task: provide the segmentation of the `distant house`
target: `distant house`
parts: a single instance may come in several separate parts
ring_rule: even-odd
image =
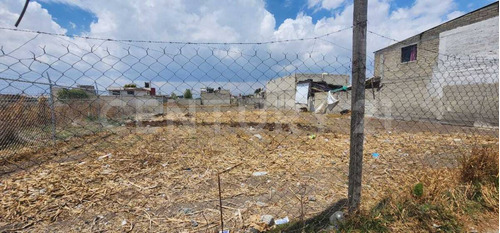
[[[470,125],[498,125],[498,107],[499,103],[498,94],[499,5],[498,1],[488,5],[384,48],[375,52],[375,76],[380,77],[384,86],[379,102],[384,104],[374,114],[383,117],[411,120],[435,120],[452,123],[456,121]]]
[[[95,96],[97,93],[95,87],[92,85],[77,85],[76,89],[77,88],[83,90],[90,96]]]
[[[315,93],[328,91],[347,86],[349,82],[349,75],[325,74],[327,73],[319,74],[301,74],[299,73],[271,80],[266,84],[265,99],[265,108],[271,108],[297,110],[301,108],[305,108],[309,110],[313,110],[315,105]],[[306,87],[305,93],[301,96],[302,93],[297,94],[297,90],[301,91],[302,87]],[[326,99],[326,94],[322,94],[321,100]]]
[[[71,87],[57,86],[53,86],[52,89],[53,98],[56,99],[58,99],[58,93],[63,90],[78,90],[76,89],[82,90],[90,97],[95,97],[97,94],[97,92],[94,86],[92,85],[81,85],[79,84],[75,87]]]
[[[155,88],[150,88],[150,83],[146,82],[144,88],[138,87],[108,87],[107,90],[109,95],[114,96],[155,96],[156,92]]]
[[[217,89],[207,87],[205,88],[201,88],[201,104],[204,105],[230,105],[231,103],[231,95],[229,90],[225,90],[220,87]]]

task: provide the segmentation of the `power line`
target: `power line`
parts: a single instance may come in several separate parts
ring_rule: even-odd
[[[124,39],[102,38],[96,37],[75,35],[73,34],[69,35],[60,33],[55,33],[23,29],[14,28],[0,27],[1,30],[32,33],[55,36],[69,37],[85,39],[106,41],[119,42],[126,42],[160,44],[189,44],[220,45],[255,45],[268,44],[283,43],[299,41],[316,40],[321,38],[330,36],[330,35],[344,31],[353,28],[353,25],[348,27],[344,28],[321,35],[313,37],[280,40],[276,40],[257,42],[191,42],[173,41],[151,40],[144,40]]]

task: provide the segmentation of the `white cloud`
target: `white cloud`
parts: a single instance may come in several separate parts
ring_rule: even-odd
[[[69,23],[71,28],[74,29],[76,28],[76,24],[70,21]]]
[[[330,10],[338,8],[344,1],[345,0],[323,0],[322,3],[322,7],[326,9],[330,9]]]
[[[319,5],[321,5],[321,0],[308,0],[308,8],[313,8]]]
[[[322,8],[328,10],[333,10],[338,8],[346,1],[344,0],[308,0],[308,6],[309,8],[313,8],[317,7],[318,8]]]
[[[465,14],[464,12],[460,11],[454,11],[450,13],[447,16],[447,20],[451,20],[456,18]]]
[[[22,20],[19,26],[20,28],[57,33],[66,33],[66,30],[53,21],[52,17],[47,10],[42,8],[38,2],[30,2],[27,11]],[[13,27],[24,5],[25,1],[19,0],[14,0],[12,1],[6,1],[0,2],[0,26],[7,27]],[[33,37],[33,35],[22,33],[16,33],[3,31],[0,34],[0,40],[5,52],[9,52],[19,46],[26,41]],[[39,46],[34,43],[27,45],[31,51]]]
[[[173,41],[208,42],[249,42],[305,38],[317,36],[350,27],[352,23],[353,1],[335,0],[308,0],[308,8],[340,9],[331,17],[325,17],[314,23],[311,16],[301,13],[294,19],[287,19],[275,30],[276,22],[274,16],[266,10],[264,0],[249,1],[245,0],[170,1],[136,0],[125,1],[119,0],[43,0],[55,1],[78,6],[90,11],[97,16],[97,20],[90,25],[89,36],[107,38]],[[178,53],[180,45],[133,43],[119,43],[71,38],[56,38],[43,35],[23,47],[21,51],[16,51],[16,57],[32,56],[29,51],[40,53],[40,45],[48,45],[47,49],[54,57],[46,56],[39,59],[48,62],[56,62],[56,58],[69,52],[61,44],[70,45],[75,56],[70,54],[64,57],[69,64],[77,62],[76,66],[90,74],[96,67],[106,72],[102,85],[114,84],[113,79],[124,79],[119,75],[133,64],[139,69],[158,66],[152,73],[157,74],[159,69],[170,63],[173,70],[176,62],[182,64],[188,58],[195,62],[213,65],[223,62],[223,66],[235,65],[235,68],[250,67],[245,71],[249,76],[273,77],[284,72],[303,71],[314,72],[329,68],[337,72],[348,73],[348,63],[334,61],[339,58],[347,58],[351,56],[352,30],[345,30],[317,40],[312,40],[264,45],[245,46],[241,45],[214,45],[217,49],[201,46],[204,55],[197,55],[193,50],[177,57],[174,63],[170,60],[172,56]],[[395,9],[391,11],[391,0],[369,0],[368,20],[369,30],[379,33],[391,38],[401,40],[437,25],[446,17],[455,17],[463,12],[454,11],[456,7],[453,0],[417,0],[409,7]],[[42,8],[38,2],[32,1],[20,27],[35,30],[60,33],[67,31],[56,23],[48,12]],[[0,26],[12,27],[23,5],[24,0],[0,1]],[[0,41],[7,53],[32,38],[33,34],[1,31]],[[368,56],[376,50],[395,42],[368,33]],[[151,56],[147,56],[145,50],[136,46],[148,47],[153,50],[165,50],[168,55],[156,57],[159,61],[155,64]],[[139,51],[133,56],[144,57],[141,64],[135,64],[134,59],[123,48],[131,47]],[[251,57],[255,51],[271,52],[272,57],[266,59],[264,55]],[[92,53],[105,58],[101,61],[92,58]],[[6,61],[0,57],[0,73],[6,69],[1,63]],[[218,60],[210,61],[203,61],[207,56]],[[112,51],[112,56],[107,55],[106,46]],[[71,84],[71,77],[64,77],[67,83]],[[242,64],[231,64],[234,60],[242,61]],[[78,57],[90,52],[83,60]],[[243,74],[238,74],[239,83]],[[169,76],[176,73],[168,71]],[[12,72],[17,75],[22,72]]]

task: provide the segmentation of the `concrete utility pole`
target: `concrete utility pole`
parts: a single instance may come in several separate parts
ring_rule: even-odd
[[[351,119],[350,142],[349,178],[348,197],[348,210],[351,212],[358,210],[360,204],[362,179],[362,166],[364,135],[364,123],[365,101],[366,57],[366,43],[367,21],[367,0],[354,0],[353,27],[352,80]]]

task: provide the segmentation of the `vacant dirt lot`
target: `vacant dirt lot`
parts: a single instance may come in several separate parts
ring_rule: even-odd
[[[71,138],[52,147],[37,151],[21,150],[24,155],[15,162],[20,164],[43,158],[48,161],[0,177],[0,231],[54,231],[75,232],[114,231],[140,232],[149,231],[180,232],[218,231],[220,222],[217,175],[220,171],[224,223],[232,232],[251,227],[259,228],[260,215],[269,214],[277,218],[289,217],[292,222],[315,216],[331,205],[347,196],[349,137],[349,116],[255,111],[244,112],[229,111],[185,114],[179,113],[147,118],[85,137]],[[447,174],[456,168],[458,159],[477,145],[498,144],[497,130],[482,130],[426,123],[367,119],[363,180],[363,206],[373,205],[385,191],[402,191],[400,187],[407,183],[417,183],[422,174],[431,170]],[[373,158],[372,153],[379,153],[379,158]],[[255,172],[267,172],[257,177]]]

